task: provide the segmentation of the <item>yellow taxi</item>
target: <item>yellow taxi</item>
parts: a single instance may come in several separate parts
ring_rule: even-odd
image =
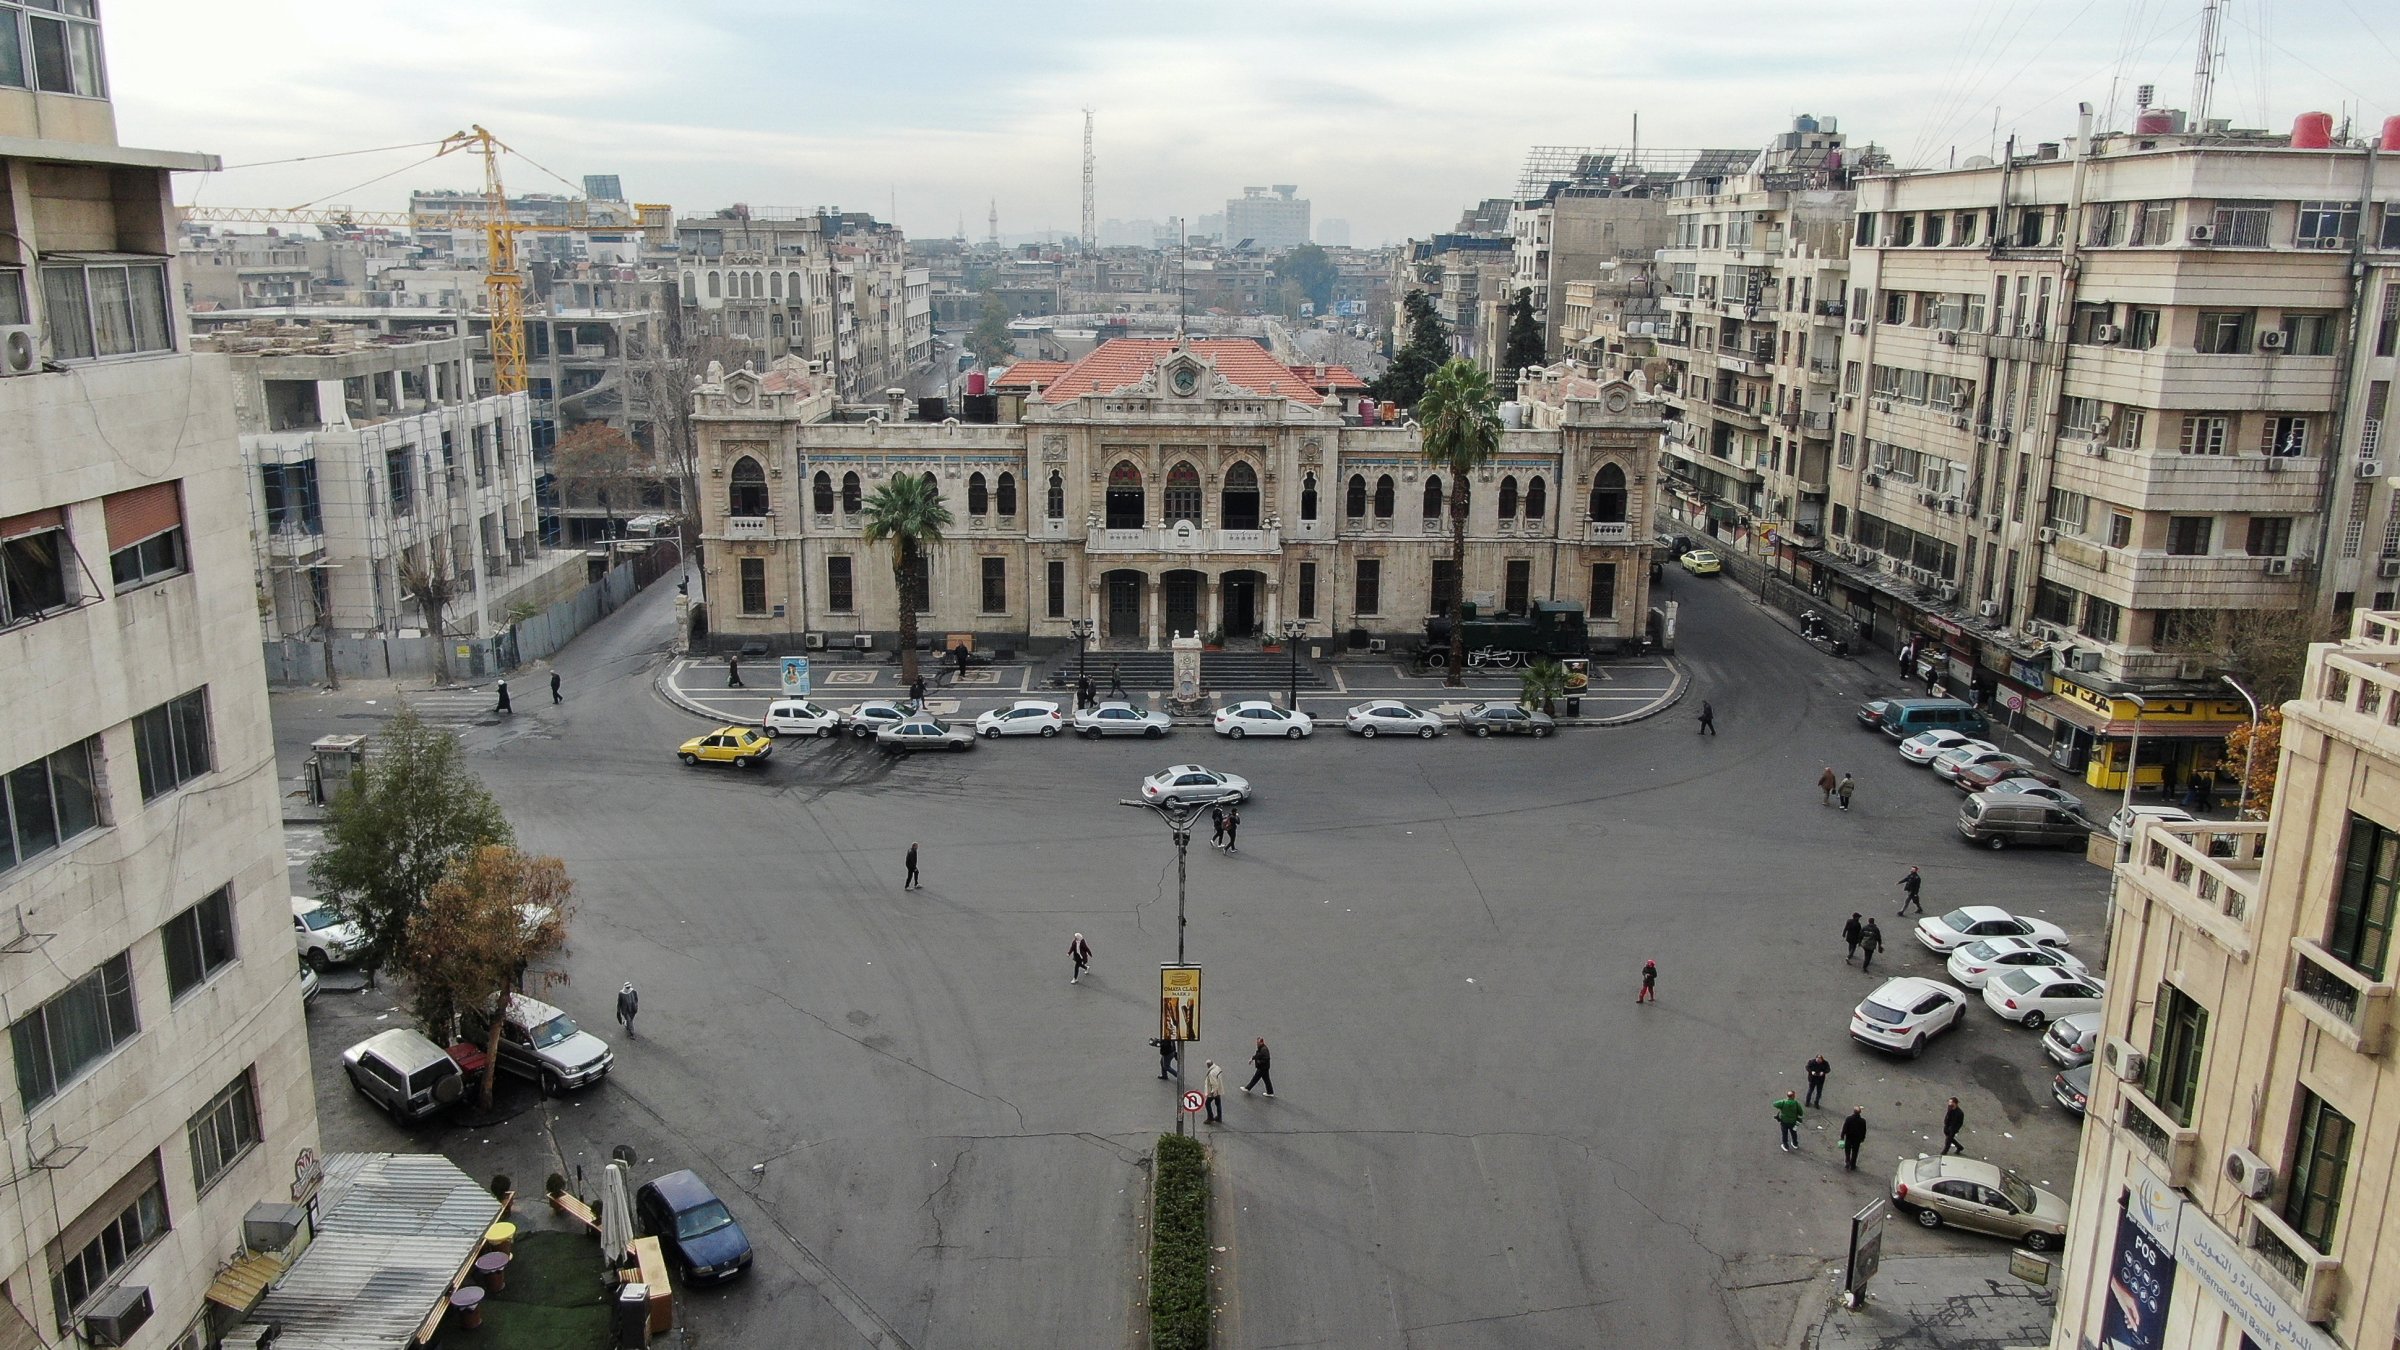
[[[1679,560],[1680,565],[1693,575],[1716,575],[1722,571],[1722,560],[1714,551],[1696,549],[1685,553]]]
[[[756,729],[744,726],[724,726],[704,735],[687,740],[679,748],[678,757],[686,766],[702,762],[729,763],[738,768],[747,768],[763,764],[772,752],[774,742]]]

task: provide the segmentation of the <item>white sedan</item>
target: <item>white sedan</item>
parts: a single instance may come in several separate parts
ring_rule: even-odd
[[[1920,765],[1928,764],[1939,755],[1964,746],[1974,746],[1989,749],[1991,745],[1952,729],[1936,729],[1920,733],[1903,741],[1899,747],[1899,754],[1910,762]]]
[[[839,712],[803,699],[778,699],[771,704],[762,722],[762,728],[770,738],[789,735],[828,737],[838,734],[843,720]]]
[[[1904,1052],[1913,1057],[1920,1055],[1928,1039],[1962,1024],[1967,995],[1961,989],[1936,981],[1914,977],[1898,977],[1886,981],[1857,1006],[1850,1022],[1850,1036],[1859,1043],[1882,1050]]]
[[[1165,735],[1172,727],[1171,719],[1161,713],[1140,710],[1123,701],[1107,701],[1079,711],[1074,716],[1073,725],[1078,734],[1094,739],[1107,735],[1138,735],[1154,739]]]
[[[1395,701],[1381,700],[1355,705],[1345,712],[1344,724],[1347,729],[1365,738],[1373,738],[1380,734],[1414,735],[1429,740],[1445,733],[1446,725],[1438,714]]]
[[[1979,938],[2011,937],[2025,939],[2038,945],[2064,947],[2070,944],[2064,930],[2045,921],[2015,916],[1995,906],[1973,905],[1959,908],[1942,915],[1925,917],[1916,925],[1915,934],[1919,943],[1937,954],[1944,955]]]
[[[1995,976],[2017,968],[2038,967],[2082,973],[2086,968],[2080,959],[2061,949],[2032,942],[2022,938],[1994,937],[1977,939],[1955,949],[1948,958],[1947,968],[1951,979],[1968,989],[1980,989]]]
[[[2017,1022],[2030,1029],[2039,1029],[2048,1021],[2073,1014],[2099,1011],[2104,993],[2104,983],[2086,972],[2049,969],[2019,968],[1994,977],[1984,987],[1982,994],[1987,1007],[2005,1020]]]
[[[1212,771],[1196,764],[1172,765],[1144,779],[1140,789],[1141,800],[1148,803],[1177,804],[1225,802],[1238,803],[1247,800],[1249,793],[1248,781],[1237,775]]]
[[[1937,775],[1947,780],[1955,781],[1962,770],[1972,765],[2013,758],[2010,754],[1984,742],[1973,741],[1939,753],[1931,761],[1931,766]]]
[[[1313,734],[1313,719],[1300,711],[1283,709],[1267,701],[1254,700],[1236,703],[1216,709],[1212,718],[1212,728],[1217,734],[1237,739],[1250,735],[1277,736],[1297,740]]]
[[[1064,719],[1058,703],[1036,700],[1020,700],[1005,708],[988,711],[978,716],[975,723],[976,734],[989,738],[1018,735],[1036,735],[1046,738],[1055,737],[1064,726]]]
[[[880,747],[891,750],[935,750],[966,751],[975,748],[975,735],[965,727],[953,725],[939,718],[919,713],[898,725],[882,728],[875,733],[875,740]]]

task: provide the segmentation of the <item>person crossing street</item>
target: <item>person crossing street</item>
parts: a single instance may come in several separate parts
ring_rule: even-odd
[[[1839,1136],[1845,1160],[1845,1170],[1857,1170],[1858,1156],[1866,1136],[1867,1127],[1862,1108],[1855,1107],[1842,1123]]]
[[[617,1022],[624,1027],[628,1039],[638,1039],[634,1024],[639,1005],[639,996],[634,984],[629,981],[622,986],[617,997],[615,1013]]]
[[[1871,970],[1873,957],[1884,945],[1878,922],[1870,919],[1866,924],[1860,943],[1860,950],[1862,955],[1861,970]]]
[[[1251,1081],[1242,1088],[1247,1095],[1254,1086],[1264,1085],[1267,1097],[1276,1096],[1270,1073],[1271,1059],[1269,1046],[1263,1037],[1258,1037],[1252,1058],[1254,1073]]]
[[[1898,915],[1906,915],[1913,906],[1918,914],[1924,913],[1920,896],[1922,879],[1919,867],[1912,865],[1908,872],[1897,884],[1903,889],[1904,899],[1898,911]]]
[[[1848,963],[1856,959],[1865,931],[1861,914],[1854,911],[1843,927],[1842,936],[1846,946],[1845,962]]]
[[[1092,958],[1092,950],[1084,935],[1079,932],[1073,935],[1068,950],[1073,966],[1070,983],[1079,983],[1080,975],[1089,968]]]

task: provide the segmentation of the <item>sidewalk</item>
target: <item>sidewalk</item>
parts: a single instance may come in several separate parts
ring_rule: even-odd
[[[2028,1283],[2010,1274],[2008,1254],[2004,1251],[1885,1258],[1870,1285],[1867,1304],[1856,1311],[1842,1306],[1838,1295],[1839,1263],[1812,1287],[1812,1297],[1831,1305],[1792,1342],[1796,1350],[2033,1350],[2048,1346],[2055,1309],[2054,1290]],[[1803,1308],[1824,1305],[1804,1299]]]

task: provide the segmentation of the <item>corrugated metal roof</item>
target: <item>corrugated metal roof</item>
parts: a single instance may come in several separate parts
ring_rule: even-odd
[[[407,1346],[500,1215],[500,1203],[448,1160],[433,1155],[337,1154],[326,1159],[320,1229],[306,1250],[250,1313],[250,1323],[280,1322],[279,1350],[394,1350]]]

